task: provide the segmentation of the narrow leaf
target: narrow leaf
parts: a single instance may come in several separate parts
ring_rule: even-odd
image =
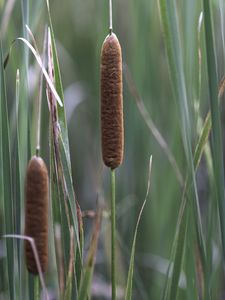
[[[100,231],[101,223],[102,213],[101,209],[99,209],[96,218],[95,227],[93,232],[89,252],[88,250],[87,260],[84,269],[84,271],[79,290],[78,299],[81,300],[87,300],[87,297],[90,296],[91,288],[91,284],[93,276],[95,262],[95,258],[97,249],[98,242]]]
[[[139,225],[144,208],[149,194],[150,188],[151,169],[152,167],[152,157],[151,155],[149,162],[149,163],[148,184],[146,194],[145,199],[140,210],[137,222],[135,229],[135,231],[132,245],[130,261],[128,274],[126,287],[125,300],[131,300],[132,298],[132,293],[133,277],[134,265],[135,251],[137,234]]]

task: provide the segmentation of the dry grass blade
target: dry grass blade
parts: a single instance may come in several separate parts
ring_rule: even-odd
[[[54,149],[54,159],[56,174],[58,182],[59,182],[59,177],[60,177],[59,173],[61,173],[60,163],[59,152],[59,146],[58,144],[59,134],[58,119],[57,104],[55,100],[54,94],[53,94],[51,89],[50,89],[49,85],[46,85],[46,89],[48,104],[49,109],[51,118],[51,126],[53,139]],[[47,41],[48,47],[47,45],[48,57],[48,74],[50,79],[54,84],[54,68],[52,54],[51,36],[50,35],[49,28],[48,30],[48,37]]]
[[[223,95],[225,90],[225,75],[224,75],[220,82],[219,87],[219,92],[218,95],[220,99]]]
[[[44,293],[44,298],[45,300],[49,300],[49,298],[46,286],[43,275],[41,268],[40,260],[39,258],[37,248],[34,239],[30,237],[22,235],[8,234],[7,235],[3,235],[4,238],[13,238],[27,241],[28,242],[29,242],[32,248],[33,254],[35,258],[36,264],[38,269],[38,273],[40,278],[41,285]]]
[[[40,55],[37,45],[35,38],[31,30],[27,24],[25,24],[26,29],[33,43],[34,47],[38,54],[40,57]]]
[[[67,198],[67,188],[66,188],[64,175],[60,154],[59,141],[60,129],[58,119],[58,113],[56,100],[55,96],[52,92],[52,88],[51,90],[48,85],[46,86],[47,92],[48,104],[49,106],[51,118],[52,134],[53,138],[54,150],[54,157],[55,169],[58,182],[61,186],[63,191],[65,208],[67,220],[69,228],[71,224],[69,210],[68,205],[66,200]],[[54,82],[54,66],[52,52],[52,47],[50,29],[48,29],[48,73],[49,77],[51,80],[51,82]]]
[[[165,140],[162,135],[157,128],[150,116],[147,110],[143,101],[138,92],[128,67],[125,63],[123,68],[126,82],[129,90],[131,94],[134,98],[135,100],[140,113],[151,132],[162,149],[167,157],[176,175],[177,179],[181,186],[182,188],[183,184],[183,177],[179,168],[176,162],[176,160],[169,148]]]
[[[26,44],[33,54],[35,56],[36,60],[41,68],[41,69],[46,80],[51,90],[60,106],[63,106],[63,104],[54,86],[54,85],[50,79],[46,70],[42,62],[41,58],[35,49],[25,38],[20,37],[16,39],[19,40]]]

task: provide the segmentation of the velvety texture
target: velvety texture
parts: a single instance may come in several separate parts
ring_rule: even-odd
[[[123,102],[122,71],[122,56],[120,44],[115,34],[113,34],[107,36],[103,44],[101,54],[101,129],[102,151],[103,160],[105,165],[113,169],[117,168],[121,164],[123,159],[124,139],[123,110]]]
[[[42,272],[45,272],[47,268],[48,258],[48,212],[49,190],[49,186],[48,171],[46,166],[43,160],[39,157],[33,156],[30,161],[27,168],[25,187],[25,235],[34,238],[38,253],[40,261],[41,267]],[[34,274],[38,274],[38,271],[34,255],[32,249],[31,244],[27,241],[25,241],[25,250],[26,262],[28,271]]]

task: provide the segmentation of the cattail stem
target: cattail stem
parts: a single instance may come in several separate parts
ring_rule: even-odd
[[[111,35],[113,31],[113,27],[112,16],[112,0],[109,0],[109,34]]]
[[[39,277],[35,276],[34,281],[34,300],[39,300],[40,299],[39,290],[40,292],[39,287]]]
[[[40,130],[41,124],[41,106],[42,100],[41,102],[42,98],[42,76],[43,76],[41,73],[40,84],[39,93],[38,97],[37,110],[37,128],[36,145],[36,156],[39,156],[40,154],[40,132],[41,128]]]
[[[115,198],[115,170],[111,169],[111,274],[112,294],[112,300],[115,300],[116,298],[116,217]]]
[[[42,96],[43,78],[43,74],[42,71],[40,76],[39,83],[39,91],[37,105],[36,119],[37,117],[36,124],[37,128],[36,139],[36,156],[39,156],[40,154],[40,141],[41,123],[41,118],[42,100]],[[46,51],[46,44],[47,36],[47,32],[45,29],[45,33],[43,47],[43,55]],[[45,64],[45,60],[44,58],[44,62]],[[45,59],[45,56],[44,57]]]

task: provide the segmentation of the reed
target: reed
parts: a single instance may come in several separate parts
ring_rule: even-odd
[[[102,46],[101,55],[101,79],[100,83],[101,91],[101,131],[102,153],[104,164],[111,169],[111,272],[112,294],[112,299],[116,299],[116,227],[115,182],[115,169],[122,163],[124,148],[124,136],[123,113],[123,97],[122,74],[122,56],[121,47],[117,36],[113,33],[112,18],[112,1],[109,1],[109,34],[105,39]]]

